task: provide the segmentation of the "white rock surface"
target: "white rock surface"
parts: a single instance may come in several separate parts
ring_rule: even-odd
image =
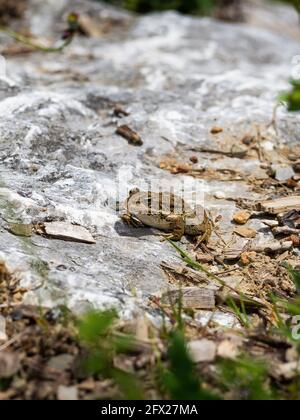
[[[5,221],[26,223],[60,221],[79,225],[89,230],[96,241],[95,245],[68,242],[41,237],[23,238],[12,235],[0,226],[0,253],[12,266],[20,269],[27,284],[41,287],[28,295],[26,300],[40,304],[66,303],[72,308],[79,311],[91,304],[97,307],[117,306],[127,313],[134,311],[137,297],[168,288],[159,264],[163,260],[177,260],[175,252],[148,229],[132,230],[121,223],[115,210],[116,188],[121,184],[121,198],[126,197],[127,189],[155,179],[162,181],[174,180],[174,176],[158,168],[162,155],[178,152],[187,162],[191,154],[185,148],[202,145],[224,147],[229,137],[239,139],[258,125],[265,128],[271,119],[273,108],[278,92],[288,87],[292,57],[300,53],[300,42],[291,34],[277,32],[272,22],[285,21],[284,9],[290,27],[296,15],[283,6],[253,9],[249,24],[231,24],[180,15],[173,12],[136,17],[95,2],[77,0],[72,2],[32,1],[26,17],[34,34],[43,35],[55,29],[55,37],[61,29],[60,21],[65,12],[72,10],[88,13],[93,17],[118,19],[118,24],[100,39],[80,37],[63,54],[49,55],[39,53],[7,57],[7,77],[0,79],[0,211],[2,227]],[[213,197],[221,190],[225,197],[257,198],[246,182],[198,181],[205,194],[205,205],[218,214],[222,212],[224,224],[228,226],[236,209],[232,201],[221,202]],[[199,154],[199,166],[239,168],[246,177],[261,170],[258,160],[225,159],[216,161],[208,155]],[[115,103],[121,103],[131,113],[121,121],[140,133],[144,141],[143,147],[135,147],[114,133],[119,119],[112,115]],[[279,112],[279,129],[281,142],[300,142],[300,116],[289,114],[282,108]],[[210,129],[215,125],[223,127],[225,136],[211,136]],[[2,48],[10,41],[5,36],[0,35]],[[270,29],[261,27],[265,15]],[[179,175],[176,180],[186,180],[187,176]],[[271,132],[269,141],[276,141]]]

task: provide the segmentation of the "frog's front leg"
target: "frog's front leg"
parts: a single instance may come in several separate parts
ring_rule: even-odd
[[[121,216],[122,221],[128,225],[129,226],[138,227],[136,228],[144,226],[142,222],[141,222],[136,218],[131,215],[132,214],[126,213]]]
[[[176,241],[180,241],[184,235],[185,229],[185,222],[184,218],[180,215],[176,215],[172,214],[172,215],[167,216],[166,221],[170,223],[170,234],[164,235],[168,239]]]
[[[202,243],[206,244],[209,240],[213,232],[213,224],[206,213],[204,215],[204,221],[201,230],[203,231],[202,232],[197,238],[197,242],[194,248],[194,250],[197,250]]]

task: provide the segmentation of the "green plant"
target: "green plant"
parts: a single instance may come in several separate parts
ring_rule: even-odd
[[[232,398],[244,400],[270,400],[275,398],[275,394],[268,383],[268,367],[263,361],[255,361],[251,358],[247,356],[241,356],[235,360],[221,360],[218,364],[218,370],[220,383],[224,388],[225,391],[230,391]]]
[[[176,400],[217,400],[222,399],[210,391],[204,388],[197,373],[196,368],[188,352],[185,337],[181,330],[175,330],[170,335],[168,341],[168,359],[169,367],[166,369],[161,369],[159,377],[165,391],[171,399]]]
[[[290,82],[292,86],[292,89],[288,92],[286,92],[280,95],[279,100],[287,105],[287,110],[293,112],[300,111],[300,81],[299,81],[294,80]]]
[[[35,50],[41,51],[47,53],[54,53],[63,51],[73,40],[75,36],[79,30],[79,17],[77,13],[70,13],[67,18],[67,28],[64,32],[62,36],[62,41],[60,45],[56,47],[47,47],[40,44],[36,42],[30,38],[22,35],[4,26],[0,26],[0,31],[6,34],[18,42],[28,46]]]
[[[240,307],[238,306],[232,298],[229,298],[227,301],[228,306],[231,308],[239,320],[242,326],[243,326],[248,329],[251,327],[251,323],[248,315],[246,311],[245,305],[242,299],[241,298]]]
[[[133,341],[129,335],[119,335],[115,333],[114,327],[118,318],[117,313],[113,310],[108,311],[89,311],[78,323],[78,330],[79,340],[87,350],[87,356],[83,363],[84,371],[89,375],[101,376],[112,379],[116,382],[124,398],[129,400],[136,399],[143,399],[142,393],[133,375],[114,366],[114,357],[118,354],[127,353],[132,349]]]
[[[292,267],[288,262],[285,262],[281,265],[286,268],[298,290],[300,290],[300,271],[297,270]],[[299,92],[300,94],[300,91]]]
[[[294,330],[292,325],[287,324],[283,317],[281,313],[282,309],[291,317],[300,317],[300,293],[293,300],[279,299],[273,296],[274,311],[276,315],[277,321],[277,332],[281,335],[291,343],[297,348],[300,356],[300,338],[298,338],[293,334]],[[281,264],[285,267],[296,286],[299,293],[300,287],[300,272],[292,267],[287,261]]]

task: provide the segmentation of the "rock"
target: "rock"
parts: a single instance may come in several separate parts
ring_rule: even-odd
[[[4,342],[8,340],[7,334],[6,333],[6,321],[4,317],[0,316],[0,342]]]
[[[211,128],[211,134],[214,134],[215,135],[223,132],[223,128],[221,127],[215,126]]]
[[[49,223],[45,223],[42,225],[42,229],[37,231],[37,232],[45,235],[50,238],[63,240],[66,241],[71,241],[84,243],[91,244],[95,244],[96,242],[88,230],[81,226],[73,225],[69,223],[65,222],[53,222]]]
[[[86,14],[81,14],[79,19],[80,29],[86,36],[98,38],[102,36],[103,35],[103,31],[101,27],[99,22],[94,19]]]
[[[296,196],[289,196],[272,200],[263,201],[258,203],[258,209],[267,213],[274,214],[278,215],[276,214],[285,213],[294,210],[300,210],[300,196],[294,195]]]
[[[57,395],[57,399],[61,401],[77,401],[79,398],[78,391],[77,387],[73,386],[74,387],[69,387],[61,385],[58,386]]]
[[[135,328],[136,326],[135,336],[138,341],[144,341],[144,342],[148,341],[149,337],[149,323],[145,317],[143,316],[138,316],[136,320]]]
[[[253,244],[250,249],[252,251],[259,253],[265,252],[267,253],[272,252],[270,253],[282,252],[290,250],[293,246],[293,242],[291,241],[282,241],[274,240],[272,241],[265,242],[262,244]]]
[[[231,340],[224,340],[218,345],[217,354],[220,357],[226,359],[234,359],[238,356],[239,352],[237,345]]]
[[[162,304],[167,305],[174,306],[179,304],[180,300],[183,307],[187,308],[204,309],[215,309],[215,294],[213,290],[207,288],[199,287],[188,287],[177,290],[171,290],[163,294],[162,299],[161,297]]]
[[[217,191],[214,195],[214,196],[216,199],[220,199],[221,200],[226,198],[226,194],[225,193],[221,191]]]
[[[50,359],[48,363],[48,367],[52,369],[64,371],[62,370],[68,370],[72,368],[74,361],[74,357],[73,355],[65,354],[60,354],[62,355],[55,356]]]
[[[200,339],[202,340],[197,340],[189,342],[187,347],[193,361],[196,363],[213,362],[215,359],[217,351],[217,347],[215,343],[213,341],[205,339]]]
[[[10,378],[16,374],[19,371],[20,367],[20,361],[19,357],[16,353],[10,352],[6,352],[2,351],[1,353],[0,351],[0,379],[3,379]]]
[[[131,144],[138,146],[142,146],[143,144],[143,142],[141,136],[136,132],[126,125],[122,125],[117,128],[116,133],[126,139]]]
[[[272,5],[268,10],[267,20],[262,6],[254,7],[251,20],[241,25],[182,15],[174,12],[134,15],[97,1],[76,0],[76,12],[97,21],[99,16],[109,22],[109,33],[103,33],[101,40],[91,37],[78,37],[62,54],[46,55],[38,52],[26,55],[26,65],[20,65],[20,56],[10,54],[6,78],[0,77],[0,180],[0,214],[7,222],[29,224],[65,220],[72,226],[83,226],[93,234],[92,247],[68,240],[51,240],[45,235],[33,235],[28,241],[5,230],[1,231],[0,254],[14,268],[20,269],[31,290],[26,296],[27,303],[52,305],[62,301],[74,310],[91,306],[98,308],[115,307],[126,316],[135,313],[137,299],[132,289],[144,300],[149,294],[168,291],[169,284],[160,267],[160,261],[179,258],[167,242],[161,243],[157,235],[149,229],[131,229],[120,222],[116,209],[125,199],[130,189],[157,181],[157,185],[175,183],[180,186],[188,180],[192,188],[201,184],[205,206],[212,210],[217,203],[208,191],[221,191],[220,199],[229,199],[216,210],[226,216],[220,225],[221,231],[229,235],[230,217],[236,210],[236,199],[246,199],[256,202],[265,200],[265,191],[258,193],[248,181],[257,175],[261,163],[255,154],[248,160],[238,146],[246,144],[250,154],[251,139],[241,143],[245,135],[257,136],[253,126],[267,127],[271,110],[279,92],[287,89],[288,69],[291,57],[299,54],[299,40],[282,31],[290,27],[285,6]],[[36,36],[55,39],[63,26],[62,19],[70,9],[69,2],[27,2],[26,20],[17,23]],[[278,124],[278,149],[285,143],[291,148],[300,141],[300,114],[281,112]],[[145,143],[140,147],[133,147],[115,133],[118,125],[126,125],[137,133]],[[188,160],[196,146],[216,150],[221,154],[194,152],[200,160],[196,166]],[[160,169],[159,164],[166,157],[178,160],[167,170]],[[225,129],[217,137],[209,133],[215,125]],[[1,50],[11,45],[10,39],[2,36]],[[263,27],[253,26],[255,19],[264,20]],[[261,135],[274,143],[274,136]],[[243,244],[234,257],[239,256],[243,249]],[[224,172],[230,181],[224,182]],[[67,267],[63,271],[56,267]]]
[[[255,238],[257,234],[257,231],[253,229],[240,226],[242,227],[239,227],[235,228],[234,232],[240,236],[244,238]]]
[[[290,363],[290,362],[294,362],[298,360],[299,358],[299,353],[296,347],[290,347],[286,352],[286,361]]]
[[[246,224],[249,220],[251,216],[251,213],[247,211],[241,211],[237,213],[236,213],[233,218],[233,221],[238,224],[242,225]]]
[[[279,222],[276,220],[261,220],[262,223],[271,228],[279,226]]]
[[[9,224],[8,230],[15,235],[19,236],[28,237],[32,237],[33,227],[31,224]]]
[[[196,261],[202,263],[210,263],[214,262],[214,257],[211,255],[206,253],[198,252],[196,254]]]
[[[253,252],[243,252],[240,257],[240,262],[245,266],[246,266],[252,262],[255,261],[256,253],[252,251]]]
[[[199,162],[199,158],[198,160],[197,156],[192,156],[191,155],[190,160],[193,164],[197,164]]]
[[[284,182],[288,180],[294,176],[296,174],[291,166],[279,165],[272,165],[272,170],[274,171],[275,175],[275,179],[280,182]]]
[[[293,362],[278,364],[274,369],[274,375],[275,377],[280,379],[291,380],[300,374],[300,365],[299,361],[293,361]]]
[[[300,172],[300,160],[298,161],[295,163],[294,162],[293,169],[294,171],[299,174]]]

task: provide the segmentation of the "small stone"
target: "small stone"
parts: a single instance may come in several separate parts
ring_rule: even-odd
[[[215,309],[215,294],[213,290],[208,288],[200,287],[186,287],[186,288],[171,290],[163,294],[161,300],[162,304],[172,306],[177,305],[181,300],[181,303],[184,308],[205,309]]]
[[[300,160],[298,161],[293,165],[293,169],[296,173],[300,173]]]
[[[60,385],[58,388],[57,392],[57,396],[58,400],[63,401],[77,401],[78,399],[78,391],[77,387],[73,386],[74,387],[69,387]]]
[[[296,174],[291,166],[279,165],[272,165],[272,170],[274,171],[275,175],[275,179],[280,182],[284,182],[288,180],[294,176]]]
[[[55,356],[50,359],[48,363],[48,367],[52,369],[61,370],[68,370],[72,367],[74,360],[74,356],[72,355],[67,354],[63,354],[61,355]]]
[[[296,256],[300,256],[300,249],[294,249],[293,252],[294,255]]]
[[[236,213],[233,218],[233,221],[238,224],[242,225],[246,224],[249,220],[251,216],[251,213],[247,211],[241,211],[237,213]]]
[[[32,236],[33,228],[34,227],[30,224],[10,224],[8,228],[9,232],[17,236],[30,237]]]
[[[242,227],[237,227],[234,231],[236,234],[244,238],[255,238],[257,234],[257,231],[253,229],[240,226]]]
[[[202,263],[212,263],[214,261],[214,257],[213,256],[209,254],[206,254],[199,252],[196,255],[196,261]]]
[[[220,199],[224,199],[226,198],[226,194],[225,193],[221,191],[217,191],[214,195],[214,198],[218,199],[222,200]]]
[[[226,359],[235,359],[238,355],[238,350],[237,346],[233,341],[229,340],[225,340],[221,342],[218,347],[217,354],[220,357]]]
[[[195,363],[212,362],[215,360],[216,355],[217,351],[217,347],[215,343],[213,341],[205,339],[200,339],[202,340],[197,340],[189,342],[187,347],[189,352],[192,359]]]
[[[8,352],[0,352],[0,379],[9,378],[13,376],[19,371],[20,367],[20,361],[18,356],[16,353]]]
[[[300,369],[300,365],[298,361],[294,361],[292,362],[284,363],[280,364],[276,367],[275,372],[274,372],[277,377],[282,378],[286,380],[291,380],[297,376],[299,375]]]
[[[261,220],[262,223],[271,228],[273,228],[279,226],[279,222],[276,220],[269,220],[265,219],[267,220]]]
[[[255,260],[256,254],[257,253],[253,251],[251,252],[245,252],[241,254],[240,261],[242,265],[246,266],[248,265]]]
[[[294,362],[298,360],[299,356],[299,354],[296,347],[290,347],[286,352],[286,361],[289,362]]]
[[[246,134],[242,139],[242,143],[245,145],[249,146],[250,145],[254,142],[255,138],[254,136],[250,134]]]
[[[218,126],[215,126],[211,128],[211,134],[215,135],[220,133],[223,132],[223,128],[222,128]]]
[[[295,234],[292,234],[292,235],[286,238],[286,240],[291,241],[293,242],[293,246],[298,247],[300,247],[300,236]]]
[[[187,164],[179,163],[177,166],[171,169],[171,173],[174,174],[182,174],[187,173],[191,170],[191,166]]]
[[[6,321],[4,317],[0,316],[0,342],[4,342],[8,340],[7,334],[6,333]]]
[[[122,125],[117,128],[116,133],[124,138],[131,144],[137,146],[141,146],[143,145],[143,141],[140,135],[129,127],[129,126],[126,125]]]
[[[48,223],[44,223],[41,230],[37,230],[37,233],[47,236],[50,238],[68,241],[79,242],[89,244],[95,244],[96,242],[90,233],[86,228],[66,222],[50,222]]]
[[[190,160],[193,164],[197,164],[199,161],[197,157],[198,156],[192,156],[191,155]]]

